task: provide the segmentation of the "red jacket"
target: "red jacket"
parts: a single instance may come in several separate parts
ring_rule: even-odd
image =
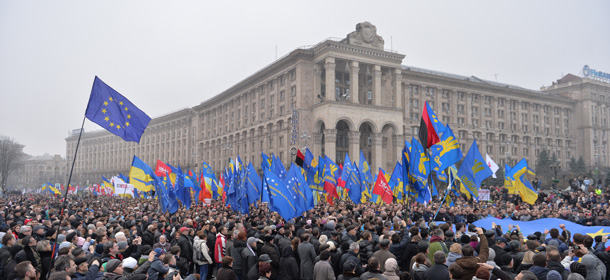
[[[225,255],[226,238],[223,234],[219,233],[217,233],[216,238],[214,249],[215,262],[220,264],[221,262],[222,264],[222,259]]]

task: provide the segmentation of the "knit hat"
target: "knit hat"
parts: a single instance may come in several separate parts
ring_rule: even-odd
[[[77,266],[85,262],[87,262],[87,258],[85,257],[78,257],[80,258],[75,258],[74,261]]]
[[[121,261],[117,259],[112,259],[106,263],[106,272],[114,272],[114,271],[121,263]]]
[[[56,229],[54,227],[52,228],[48,230],[47,230],[45,235],[46,237],[50,237],[54,234],[56,233]]]
[[[85,252],[84,251],[82,248],[78,247],[74,249],[73,249],[71,253],[74,257],[76,257]]]
[[[82,247],[84,245],[85,241],[86,240],[82,237],[78,237],[77,241],[77,245]]]
[[[103,244],[97,244],[95,248],[95,252],[101,255],[102,253],[103,255]]]
[[[60,243],[66,240],[66,235],[62,234],[58,234],[57,237],[57,243]]]
[[[166,252],[165,251],[165,250],[161,248],[158,248],[154,249],[154,251],[156,255],[156,257],[158,257]]]
[[[67,247],[70,247],[71,243],[66,241],[64,241],[60,243],[59,248],[60,249]]]
[[[262,254],[261,256],[260,254],[258,261],[261,262],[270,263],[273,261],[269,258],[271,257],[267,254]]]
[[[134,269],[137,264],[137,262],[134,258],[130,257],[129,258],[125,258],[122,263],[124,268]]]
[[[343,265],[343,272],[350,272],[355,270],[356,268],[356,263],[354,261],[348,260]]]
[[[577,262],[572,262],[570,265],[570,270],[572,273],[576,273],[582,275],[585,279],[587,276],[587,269],[585,265],[581,263]]]
[[[72,232],[67,235],[65,241],[66,239],[66,241],[71,243],[73,239],[76,235],[76,232]]]
[[[554,270],[549,270],[547,276],[546,280],[562,280],[562,277],[560,273]]]

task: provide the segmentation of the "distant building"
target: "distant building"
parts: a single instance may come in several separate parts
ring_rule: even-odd
[[[100,182],[100,175],[110,176],[119,172],[127,173],[135,154],[153,167],[158,159],[176,166],[198,168],[204,160],[218,172],[226,166],[228,159],[239,155],[244,162],[250,161],[260,169],[261,151],[278,156],[285,165],[289,165],[297,149],[309,147],[315,155],[325,154],[340,164],[346,153],[357,163],[361,149],[374,172],[380,167],[388,171],[394,167],[405,141],[417,136],[423,104],[428,101],[442,122],[450,125],[459,140],[463,153],[467,152],[472,140],[476,139],[482,154],[488,153],[501,167],[505,163],[514,164],[524,156],[533,167],[538,153],[545,148],[555,155],[565,170],[570,158],[583,156],[589,165],[595,163],[606,167],[608,103],[610,99],[610,84],[584,78],[571,82],[569,87],[562,82],[539,91],[481,79],[474,76],[463,76],[403,65],[404,55],[384,48],[384,41],[371,23],[363,22],[343,39],[328,39],[311,47],[297,49],[258,71],[226,90],[196,106],[153,119],[139,144],[127,142],[105,131],[84,133],[75,168],[75,182]],[[78,135],[66,138],[66,158],[73,159]],[[584,101],[580,94],[589,94],[594,87],[598,102]],[[595,128],[586,122],[595,121],[587,111],[595,107],[598,120]],[[601,147],[596,154],[588,145]]]
[[[41,156],[28,156],[26,155],[19,168],[12,173],[8,180],[7,187],[23,187],[31,189],[36,189],[41,187],[44,183],[48,182],[52,184],[59,183],[64,185],[67,181],[67,161],[59,155],[52,156],[48,154]]]

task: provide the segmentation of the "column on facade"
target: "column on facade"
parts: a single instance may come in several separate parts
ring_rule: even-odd
[[[326,57],[324,68],[325,66],[326,88],[326,99],[335,100],[336,100],[335,91],[335,70],[336,66],[335,59],[331,57],[327,58]]]
[[[393,96],[394,103],[393,106],[395,108],[402,108],[403,106],[403,101],[402,80],[401,69],[394,69],[393,74],[393,91],[394,89]]]
[[[359,103],[359,64],[357,61],[353,61],[349,63],[351,64],[350,68],[350,92],[351,102],[354,103]]]
[[[383,159],[382,138],[382,134],[378,133],[373,133],[369,136],[371,137],[372,159],[370,163],[369,164],[371,167],[371,172],[377,173],[379,168],[383,166]]]
[[[313,75],[313,83],[314,87],[312,99],[314,104],[318,103],[321,101],[318,97],[321,93],[321,68],[319,64],[314,64]],[[286,92],[287,95],[290,96],[290,92]]]
[[[336,156],[336,130],[332,129],[326,129],[324,132],[324,146],[325,150],[324,154],[335,161],[336,162],[337,161]]]
[[[322,147],[323,143],[322,142],[322,138],[323,134],[321,133],[313,133],[313,142],[314,140],[313,147],[313,151],[314,156],[317,156],[322,154]]]
[[[358,163],[359,161],[360,149],[360,131],[350,131],[349,133],[348,131],[349,143],[349,156],[351,161],[354,162]]]
[[[372,74],[373,100],[373,104],[378,106],[382,105],[381,96],[382,96],[381,91],[382,91],[381,82],[381,66],[377,65],[374,65],[373,68]]]
[[[392,138],[394,150],[392,151],[393,153],[396,157],[394,161],[401,161],[402,156],[401,153],[403,148],[405,144],[404,137],[405,139],[404,135],[392,135]]]

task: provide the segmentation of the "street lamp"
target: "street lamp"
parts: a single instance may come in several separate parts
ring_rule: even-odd
[[[307,148],[308,146],[308,140],[311,139],[311,136],[309,135],[307,130],[303,130],[303,134],[299,137],[304,140],[305,147]]]

